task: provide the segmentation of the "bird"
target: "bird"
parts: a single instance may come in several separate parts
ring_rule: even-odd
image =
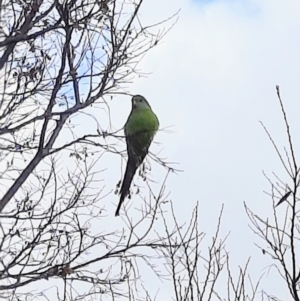
[[[138,95],[134,95],[131,100],[132,107],[131,112],[124,127],[124,131],[126,140],[128,158],[124,178],[121,186],[119,203],[114,216],[119,216],[121,206],[130,190],[130,186],[136,171],[143,161],[148,153],[149,148],[154,137],[159,128],[159,121],[145,97]]]

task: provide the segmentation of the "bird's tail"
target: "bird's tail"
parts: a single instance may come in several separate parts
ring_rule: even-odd
[[[123,182],[121,187],[120,194],[120,198],[118,206],[116,211],[115,216],[119,216],[119,212],[121,208],[122,203],[123,203],[125,198],[129,193],[130,186],[135,173],[137,168],[136,169],[136,164],[133,160],[129,160],[127,164],[127,165]]]

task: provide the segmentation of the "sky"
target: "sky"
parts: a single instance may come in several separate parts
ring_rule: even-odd
[[[261,120],[273,136],[281,152],[287,144],[283,120],[276,94],[275,86],[279,84],[295,141],[296,155],[300,146],[297,138],[299,125],[300,33],[300,8],[298,0],[221,1],[154,0],[145,2],[142,11],[142,21],[151,23],[166,18],[180,9],[179,21],[161,43],[146,56],[139,67],[145,72],[151,72],[147,79],[137,79],[131,87],[131,93],[145,95],[159,118],[162,128],[172,126],[173,134],[160,131],[155,140],[161,143],[162,155],[167,157],[170,161],[178,163],[183,172],[171,175],[166,185],[180,221],[186,221],[198,200],[200,209],[200,229],[212,236],[220,209],[225,204],[222,234],[231,231],[227,246],[229,250],[233,268],[244,264],[251,255],[250,273],[256,277],[265,273],[261,287],[269,293],[285,300],[290,300],[283,282],[276,276],[275,269],[272,274],[265,272],[271,263],[253,244],[261,241],[249,229],[249,222],[244,209],[244,202],[256,213],[264,217],[272,216],[272,201],[263,191],[269,191],[270,186],[263,175],[263,171],[271,177],[274,171],[289,184],[288,178],[271,144],[260,123]],[[116,100],[111,107],[113,119],[121,125],[126,121],[127,113],[122,118],[119,114],[130,110],[130,101],[121,104]],[[154,179],[162,179],[165,171],[157,166],[151,174]]]
[[[269,266],[274,263],[254,245],[262,242],[249,229],[250,222],[244,208],[244,201],[253,212],[265,218],[272,216],[272,201],[264,192],[270,190],[270,185],[264,177],[263,172],[271,177],[274,171],[284,182],[291,184],[260,122],[266,126],[282,152],[287,143],[282,115],[276,94],[276,84],[280,87],[293,135],[297,139],[299,121],[300,37],[300,9],[298,0],[221,1],[152,0],[143,2],[140,18],[145,26],[168,18],[180,9],[178,21],[161,43],[147,54],[139,66],[140,70],[150,74],[145,78],[137,78],[129,87],[131,94],[142,94],[147,98],[160,121],[161,130],[155,138],[151,151],[158,152],[169,161],[179,163],[174,166],[183,171],[169,176],[166,189],[173,204],[179,223],[189,222],[193,208],[199,201],[200,230],[208,234],[203,246],[204,253],[215,231],[218,217],[223,203],[224,209],[221,231],[223,237],[230,232],[227,244],[232,271],[237,274],[239,266],[243,266],[251,256],[249,271],[254,281],[264,274],[260,289],[283,300],[290,300],[285,284]],[[115,155],[99,162],[99,170],[105,170],[105,192],[114,190],[116,183],[121,179],[125,166]],[[120,129],[126,121],[131,108],[130,97],[116,96],[110,103],[111,121],[115,129]],[[150,185],[157,193],[166,174],[166,170],[153,162],[150,178],[157,182]],[[119,198],[112,194],[103,200],[108,214],[114,213]],[[160,286],[160,296],[168,299],[171,285]],[[136,198],[126,202],[132,202],[131,216],[135,216],[134,210],[139,204]],[[119,228],[123,225],[120,218],[109,226]],[[95,116],[102,126],[106,113]],[[91,126],[86,124],[81,130],[90,134]],[[156,292],[158,283],[154,281],[151,288]],[[300,142],[295,140],[296,155]],[[135,179],[136,183],[143,185],[141,179]],[[171,133],[163,129],[171,129]]]
[[[199,201],[200,230],[207,233],[207,244],[215,232],[218,215],[224,203],[224,212],[221,234],[223,236],[230,232],[227,245],[233,270],[237,271],[251,255],[249,272],[256,280],[264,273],[261,289],[284,300],[291,300],[282,280],[276,276],[276,272],[268,273],[266,268],[273,263],[254,244],[261,242],[249,229],[250,222],[245,212],[244,202],[256,213],[263,217],[272,216],[272,201],[263,191],[269,191],[270,186],[263,175],[263,171],[270,176],[275,172],[288,183],[288,178],[270,142],[259,121],[267,127],[281,151],[287,144],[283,120],[276,94],[275,86],[279,84],[290,123],[292,133],[297,140],[299,124],[300,36],[300,8],[298,0],[221,0],[217,1],[187,0],[145,0],[141,12],[141,20],[145,25],[159,22],[180,10],[178,21],[160,44],[148,53],[139,65],[139,69],[150,74],[145,78],[137,78],[130,86],[130,93],[144,95],[159,118],[162,131],[158,133],[151,149],[169,161],[178,163],[175,167],[183,171],[169,176],[166,188],[180,223],[189,221],[193,209]],[[110,104],[111,119],[115,128],[120,129],[125,123],[131,108],[130,98],[118,95]],[[110,169],[105,175],[105,188],[107,192],[114,189],[124,170],[124,161],[121,170],[120,160],[113,156],[106,162]],[[152,184],[153,191],[158,191],[167,171],[154,162],[150,177],[157,182]],[[112,194],[104,200],[107,207],[107,212],[113,216],[119,198]],[[168,297],[169,286],[161,287],[160,296]],[[112,226],[119,228],[123,220],[114,221]],[[296,156],[299,152],[300,142],[295,140]],[[68,134],[66,130],[60,139],[65,142]],[[106,169],[101,160],[99,170]],[[173,133],[168,133],[165,128],[171,129]],[[86,124],[86,132],[90,129]]]

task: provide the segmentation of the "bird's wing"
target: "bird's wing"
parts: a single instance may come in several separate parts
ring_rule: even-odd
[[[146,132],[147,131],[143,131],[139,132],[134,134],[135,135],[130,135],[126,136],[128,159],[132,159],[136,162],[137,166],[138,167],[143,161],[148,152],[148,150],[153,139],[153,137],[149,137]],[[145,140],[145,135],[147,135],[148,136]]]

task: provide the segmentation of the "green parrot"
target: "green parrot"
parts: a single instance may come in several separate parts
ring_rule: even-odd
[[[125,174],[120,192],[120,200],[115,215],[118,216],[122,204],[125,198],[129,193],[130,185],[137,169],[142,163],[148,152],[151,143],[159,127],[159,122],[157,116],[155,115],[146,99],[140,95],[136,95],[132,97],[132,109],[130,114],[124,127],[127,147],[128,159]]]

